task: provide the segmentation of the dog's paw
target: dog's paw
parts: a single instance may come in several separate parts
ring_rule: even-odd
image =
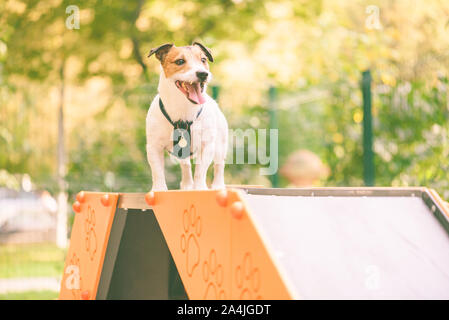
[[[211,186],[211,189],[215,190],[219,190],[226,189],[225,184],[223,183],[215,183],[214,185],[214,182]]]
[[[183,190],[191,190],[195,187],[194,186],[192,182],[185,183],[187,182],[181,182],[180,185],[180,189]]]
[[[152,187],[151,191],[167,191],[168,189],[166,185],[156,185]]]
[[[195,183],[194,186],[194,190],[208,190],[207,184],[205,183]]]

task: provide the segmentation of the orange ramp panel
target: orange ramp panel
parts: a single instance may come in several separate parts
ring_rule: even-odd
[[[77,196],[77,200],[73,206],[75,213],[75,218],[72,230],[72,236],[70,242],[70,246],[67,255],[61,285],[59,299],[64,300],[88,300],[95,299],[111,228],[117,204],[118,194],[89,192],[80,192]]]
[[[212,190],[202,191],[168,191],[152,193],[151,202],[157,219],[190,299],[291,299],[292,295],[284,284],[285,283],[275,265],[269,251],[263,243],[262,238],[253,222],[252,213],[245,204],[238,190],[230,189],[219,191]]]

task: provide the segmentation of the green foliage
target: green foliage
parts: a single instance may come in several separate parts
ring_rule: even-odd
[[[53,277],[59,277],[62,273],[65,255],[65,250],[60,249],[52,244],[27,244],[25,245],[8,245],[0,247],[0,278]]]
[[[17,292],[13,292],[6,294],[0,294],[0,300],[55,300],[59,297],[59,292],[52,291],[46,290],[42,290],[44,291],[33,291]]]
[[[269,1],[241,0],[152,0],[124,1],[84,0],[76,3],[80,10],[80,29],[68,30],[66,7],[75,4],[67,0],[37,1],[8,0],[0,3],[0,151],[0,167],[12,173],[29,173],[39,187],[56,190],[57,108],[60,102],[61,68],[64,67],[66,141],[69,190],[73,194],[82,189],[126,191],[143,191],[149,188],[151,180],[145,152],[145,116],[151,100],[157,92],[159,67],[156,59],[147,59],[146,55],[152,47],[169,42],[184,45],[200,39],[214,51],[215,62],[211,65],[215,84],[220,86],[219,102],[232,128],[268,128],[268,86],[278,87],[279,164],[283,164],[288,155],[296,149],[308,149],[318,154],[330,168],[330,176],[323,183],[330,186],[363,185],[362,148],[362,102],[359,81],[363,70],[370,68],[374,76],[373,97],[376,185],[424,185],[433,187],[449,199],[449,177],[448,78],[449,52],[447,16],[449,4],[435,0],[410,5],[408,1],[358,1],[354,2],[273,0]],[[268,184],[268,179],[259,175],[260,165],[231,165],[226,168],[227,181],[231,183]],[[368,5],[379,5],[381,29],[373,30],[366,27]],[[178,188],[179,168],[167,160],[169,188]]]
[[[0,185],[1,187],[5,187],[10,189],[17,190],[20,188],[20,184],[16,177],[7,171],[3,169],[1,169],[0,172]]]

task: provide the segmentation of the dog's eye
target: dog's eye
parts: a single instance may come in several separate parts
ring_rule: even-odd
[[[202,57],[204,58],[201,59],[202,63],[206,63],[206,58]]]
[[[181,59],[177,59],[175,62],[175,64],[180,65],[184,64],[185,62],[185,60]]]

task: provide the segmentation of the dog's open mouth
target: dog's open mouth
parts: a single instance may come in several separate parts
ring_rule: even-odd
[[[177,80],[175,83],[178,89],[185,95],[187,99],[193,103],[197,104],[201,104],[205,103],[206,100],[203,94],[205,83],[206,82],[193,82],[183,81]]]

